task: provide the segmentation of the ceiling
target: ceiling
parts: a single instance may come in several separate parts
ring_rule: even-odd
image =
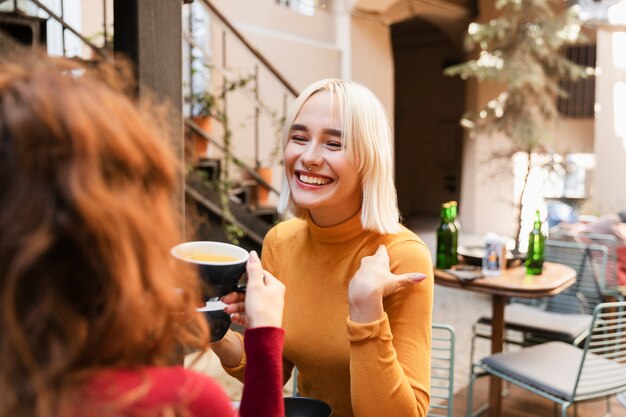
[[[463,18],[473,17],[476,13],[476,6],[477,0],[355,0],[353,7],[359,11],[378,14],[393,20],[392,23],[411,18],[423,13],[438,14],[444,14],[453,17]]]
[[[462,45],[468,24],[475,18],[477,11],[477,0],[355,0],[352,10],[370,15],[375,15],[388,24],[394,24],[408,20],[421,19],[426,21],[437,27],[456,44]]]

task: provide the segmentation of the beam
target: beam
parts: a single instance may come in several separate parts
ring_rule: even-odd
[[[126,56],[134,65],[137,87],[136,93],[140,101],[155,98],[160,102],[166,102],[171,108],[168,112],[168,123],[170,128],[172,148],[179,158],[183,167],[184,155],[184,144],[182,106],[182,0],[155,1],[151,0],[114,0],[114,53]],[[180,204],[181,211],[184,210],[184,174],[181,170],[179,181],[181,191],[174,197]]]

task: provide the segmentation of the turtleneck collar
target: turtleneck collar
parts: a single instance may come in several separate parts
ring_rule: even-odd
[[[350,240],[364,232],[361,221],[361,210],[358,210],[353,216],[341,223],[333,226],[326,227],[318,226],[312,219],[307,210],[306,218],[307,224],[313,238],[322,243],[342,243]]]

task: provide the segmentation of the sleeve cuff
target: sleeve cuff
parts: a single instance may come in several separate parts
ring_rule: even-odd
[[[253,355],[258,354],[269,356],[277,354],[279,358],[282,357],[282,348],[284,340],[284,329],[276,327],[259,327],[257,328],[249,328],[245,330],[244,337],[244,345],[247,357],[249,358]]]
[[[385,341],[392,341],[392,335],[387,314],[385,312],[384,315],[379,319],[375,321],[367,323],[360,323],[352,321],[349,316],[347,320],[348,341],[352,342],[360,342],[369,339],[379,339]]]
[[[237,365],[233,367],[229,367],[222,364],[222,366],[226,373],[236,378],[243,378],[245,367],[247,362],[247,358],[246,353],[244,348],[243,337],[240,333],[234,332],[236,336],[241,344],[242,349],[242,357],[240,361]]]
[[[395,351],[391,342],[393,338],[387,314],[385,313],[380,319],[369,323],[358,323],[351,320],[349,316],[347,319],[347,326],[348,340],[351,344],[351,358],[357,360],[365,360],[393,355]]]

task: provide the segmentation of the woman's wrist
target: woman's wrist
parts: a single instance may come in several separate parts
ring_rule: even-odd
[[[271,311],[269,308],[268,311],[261,314],[260,313],[253,317],[250,317],[250,325],[247,327],[252,328],[271,327],[280,328],[282,323],[282,311]]]
[[[239,336],[233,331],[229,329],[223,338],[220,340],[211,344],[211,349],[218,357],[222,365],[229,368],[237,367],[241,361],[243,354],[243,347]]]
[[[369,323],[378,320],[384,316],[384,310],[381,296],[371,296],[369,297],[362,297],[353,299],[349,299],[349,312],[351,320],[358,323]]]

